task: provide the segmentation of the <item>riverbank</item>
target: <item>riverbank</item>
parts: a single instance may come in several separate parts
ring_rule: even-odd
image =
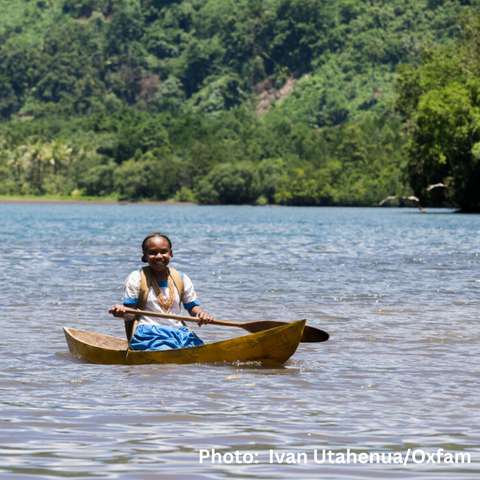
[[[167,201],[138,201],[138,202],[102,199],[98,198],[75,198],[53,197],[0,197],[0,204],[100,204],[123,205],[156,205],[171,206],[178,205],[193,206],[198,204],[189,202]]]
[[[64,197],[35,197],[31,196],[25,197],[14,197],[0,196],[0,204],[85,204],[96,205],[125,205],[180,206],[198,206],[198,203],[190,202],[181,202],[172,200],[162,201],[153,201],[147,200],[133,201],[87,197],[78,198]],[[453,207],[428,207],[428,210],[422,209],[424,213],[430,213],[448,211],[448,213],[479,213],[477,212],[464,212]],[[380,206],[376,205],[355,206],[337,205],[332,205],[331,208],[380,208],[384,209],[389,208],[412,208],[407,206],[389,205]],[[261,205],[267,207],[280,207],[283,205],[273,204]],[[248,204],[235,206],[253,206]]]

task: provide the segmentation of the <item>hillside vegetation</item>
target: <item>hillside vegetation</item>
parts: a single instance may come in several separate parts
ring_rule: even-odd
[[[274,203],[294,205],[374,205],[387,195],[411,193],[409,181],[416,176],[411,158],[415,157],[416,146],[407,143],[401,120],[410,117],[410,136],[419,97],[408,104],[406,91],[400,93],[406,106],[395,109],[398,65],[408,65],[402,76],[422,68],[422,51],[456,51],[461,40],[461,22],[474,10],[469,1],[413,0],[200,0],[184,1],[150,0],[3,0],[0,24],[0,195],[41,195],[106,196],[125,199],[173,199],[215,203]],[[421,194],[433,178],[412,181],[416,193]],[[444,202],[443,198],[424,196],[428,201]],[[448,201],[458,204],[458,199],[451,195]]]

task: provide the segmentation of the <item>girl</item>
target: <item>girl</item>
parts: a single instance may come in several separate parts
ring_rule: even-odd
[[[190,315],[197,318],[199,326],[212,322],[214,318],[202,310],[192,283],[188,276],[167,267],[173,255],[171,241],[167,236],[158,232],[147,235],[142,243],[143,256],[141,261],[148,263],[148,267],[132,272],[125,281],[125,296],[123,305],[116,305],[108,311],[116,317],[121,317],[125,319],[127,335],[130,339],[130,331],[133,323],[134,315],[126,314],[126,307],[155,312],[179,315],[182,302]],[[130,343],[130,348],[137,350],[163,350],[190,346],[203,345],[202,341],[179,321],[147,316],[139,316],[139,324]]]

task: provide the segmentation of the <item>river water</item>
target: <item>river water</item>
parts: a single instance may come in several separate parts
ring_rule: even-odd
[[[438,210],[426,214],[410,209],[220,207],[133,205],[5,205],[0,205],[0,270],[2,315],[0,340],[1,382],[0,475],[2,479],[70,478],[131,479],[456,479],[480,479],[479,309],[480,287],[480,216],[456,214]],[[303,318],[332,335],[328,343],[302,344],[285,366],[233,365],[100,366],[87,363],[69,353],[61,327],[65,326],[123,337],[123,324],[108,314],[108,308],[122,299],[124,277],[141,266],[141,241],[146,234],[157,229],[170,235],[174,246],[173,265],[192,277],[204,309],[218,318],[232,320],[274,319],[292,321]],[[241,329],[207,326],[196,331],[207,343],[244,334]]]

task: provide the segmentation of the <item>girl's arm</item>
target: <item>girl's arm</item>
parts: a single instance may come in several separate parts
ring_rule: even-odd
[[[199,318],[198,323],[199,326],[207,324],[212,322],[214,319],[212,316],[203,311],[203,310],[200,306],[196,305],[190,309],[188,309],[189,314],[193,317]]]
[[[126,313],[126,308],[124,305],[116,304],[116,305],[109,310],[109,311],[113,316],[123,318],[126,320],[132,320],[136,317],[134,315]]]

